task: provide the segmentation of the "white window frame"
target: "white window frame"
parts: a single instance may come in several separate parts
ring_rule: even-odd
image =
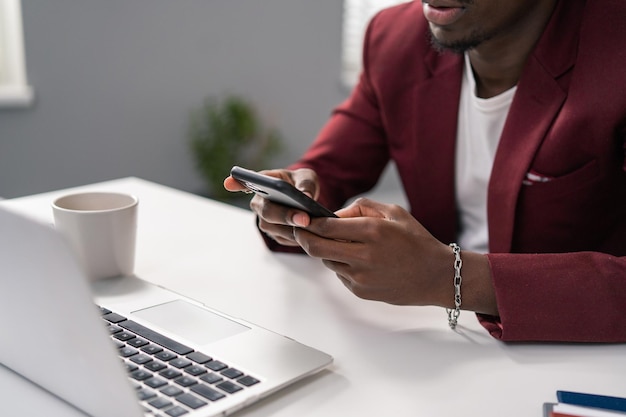
[[[342,61],[341,80],[344,86],[351,88],[357,83],[362,67],[362,50],[365,31],[370,20],[377,12],[384,8],[397,4],[407,2],[407,0],[344,0],[342,42]]]
[[[33,91],[27,80],[24,50],[21,0],[0,0],[0,107],[22,107],[29,106],[33,100]]]

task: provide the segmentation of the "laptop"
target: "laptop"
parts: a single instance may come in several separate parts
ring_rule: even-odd
[[[94,416],[213,416],[230,414],[288,385],[320,371],[332,364],[332,356],[240,319],[227,316],[198,302],[134,277],[120,277],[90,283],[61,235],[50,226],[0,207],[0,334],[11,337],[0,343],[0,363],[87,414]]]

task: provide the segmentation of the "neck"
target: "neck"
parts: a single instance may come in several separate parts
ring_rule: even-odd
[[[524,18],[519,20],[507,33],[488,40],[468,52],[476,81],[477,95],[482,98],[489,98],[497,95],[515,86],[518,82],[527,59],[543,32],[552,14],[556,0],[549,2],[540,2],[539,6],[529,12]]]

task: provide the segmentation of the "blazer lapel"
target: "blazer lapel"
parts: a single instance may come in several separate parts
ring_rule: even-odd
[[[495,158],[488,190],[488,211],[490,252],[509,252],[511,248],[517,199],[525,176],[528,171],[536,151],[550,126],[552,121],[564,102],[566,95],[552,77],[544,71],[536,61],[527,66],[525,77],[533,82],[533,86],[526,86],[520,82],[503,131]]]
[[[568,83],[563,75],[573,67],[576,56],[580,22],[584,7],[585,0],[560,0],[536,48],[529,57],[520,81],[506,121],[495,158],[488,191],[488,213],[490,252],[510,252],[512,247],[517,202],[522,183],[536,153],[547,132],[567,97]]]
[[[418,172],[413,179],[416,188],[422,194],[417,201],[427,201],[429,204],[417,204],[412,207],[412,212],[428,229],[432,234],[442,241],[451,242],[456,240],[457,230],[457,215],[454,190],[455,152],[458,106],[463,61],[460,57],[450,54],[443,56],[433,50],[426,58],[426,64],[430,71],[432,77],[420,82],[410,97],[412,103],[417,103],[417,108],[411,113],[414,117],[411,124],[415,127],[413,135],[418,139],[414,143],[418,148],[414,154],[416,159],[413,163]]]

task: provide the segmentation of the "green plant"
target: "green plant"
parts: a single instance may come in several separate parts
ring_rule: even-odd
[[[196,167],[206,182],[208,195],[213,198],[227,202],[237,195],[224,190],[222,183],[233,165],[239,165],[249,169],[258,170],[268,168],[271,159],[283,149],[281,134],[275,129],[267,129],[262,125],[252,104],[238,96],[229,96],[220,101],[214,98],[207,99],[200,108],[192,113],[188,133],[189,141]]]

